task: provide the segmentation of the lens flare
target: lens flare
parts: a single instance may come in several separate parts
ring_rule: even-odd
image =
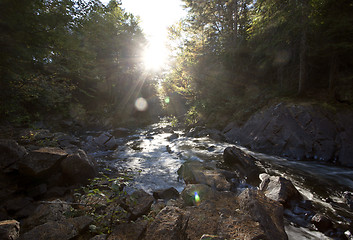
[[[197,192],[194,193],[196,205],[197,204],[200,202],[200,198]]]
[[[141,97],[142,98],[138,98],[135,102],[135,106],[138,111],[146,111],[148,107],[148,104],[146,100],[145,99]]]
[[[164,101],[165,101],[166,104],[169,104],[170,100],[169,96],[168,98],[167,96]]]

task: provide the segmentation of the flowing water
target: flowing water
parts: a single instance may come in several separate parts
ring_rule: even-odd
[[[138,189],[143,189],[147,192],[151,193],[156,190],[173,187],[180,191],[184,188],[184,182],[178,179],[177,170],[186,161],[195,161],[206,162],[210,165],[222,167],[223,152],[225,148],[232,145],[228,143],[214,141],[208,138],[193,138],[187,137],[181,132],[176,131],[179,137],[172,139],[167,139],[173,135],[162,130],[167,128],[167,123],[162,122],[137,131],[132,135],[118,140],[122,143],[115,151],[96,152],[92,154],[102,164],[109,168],[133,172],[134,179],[127,188],[128,193]],[[263,171],[271,175],[279,175],[291,180],[305,198],[312,201],[316,208],[342,226],[348,226],[353,218],[352,212],[343,201],[343,191],[353,192],[353,169],[322,164],[317,162],[289,161],[283,158],[252,152],[244,148],[240,148],[256,158]],[[319,232],[309,230],[311,227],[302,227],[296,223],[303,220],[300,214],[286,209],[286,231],[290,239],[332,239]]]

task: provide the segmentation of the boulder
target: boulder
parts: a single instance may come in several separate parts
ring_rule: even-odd
[[[68,155],[67,152],[59,148],[54,148],[47,147],[32,151],[22,159],[19,163],[19,167],[20,173],[26,176],[40,178],[44,178],[54,173],[58,172],[61,161]]]
[[[4,206],[7,211],[7,212],[11,212],[13,213],[18,211],[30,205],[33,201],[33,199],[25,196],[16,196],[18,197],[8,199],[5,203]]]
[[[283,208],[281,204],[270,199],[265,196],[261,191],[246,189],[241,193],[238,197],[239,208],[243,211],[244,214],[252,217],[254,221],[258,223],[260,227],[267,239],[287,239],[287,236],[284,230],[283,213]]]
[[[112,135],[113,136],[118,138],[125,137],[131,134],[131,131],[129,129],[125,128],[115,128],[117,129],[113,129],[111,133]]]
[[[254,184],[258,182],[258,176],[262,171],[256,164],[256,159],[236,147],[227,147],[224,151],[223,156],[224,162],[229,165],[235,166],[235,167],[239,173],[239,174],[242,178],[246,178],[250,183],[254,183]]]
[[[84,151],[80,149],[76,154],[72,154],[65,158],[61,163],[61,168],[63,173],[68,179],[70,183],[86,183],[89,179],[94,178],[97,173],[96,169],[96,165],[94,161],[90,159]]]
[[[33,215],[23,221],[22,226],[27,230],[34,228],[36,226],[44,224],[50,221],[59,222],[59,221],[63,221],[65,218],[64,214],[68,211],[70,210],[70,205],[69,205],[65,202],[58,199],[54,201],[39,205],[36,209]]]
[[[115,149],[118,145],[118,143],[114,136],[112,135],[108,132],[104,132],[98,137],[94,138],[94,142],[100,147],[105,149],[112,150],[110,149]]]
[[[47,191],[47,184],[43,183],[38,185],[37,185],[33,187],[28,188],[27,191],[27,195],[33,198],[38,197],[46,193]]]
[[[289,205],[292,200],[297,201],[301,200],[302,197],[291,181],[279,176],[271,176],[267,174],[262,174],[261,173],[260,178],[262,181],[259,186],[259,189],[264,192],[265,196],[275,201],[277,201],[281,203],[286,206],[290,206]]]
[[[179,198],[179,192],[173,187],[170,188],[153,192],[153,197],[156,199],[162,199],[166,200],[175,199]]]
[[[154,197],[142,190],[138,190],[133,193],[132,193],[128,199],[127,203],[129,207],[130,211],[132,215],[131,217],[132,219],[136,219],[141,216],[143,215],[147,215],[150,210],[151,206],[154,201]]]
[[[73,224],[68,221],[64,221],[58,222],[50,221],[36,227],[22,235],[20,239],[23,240],[34,240],[32,239],[41,240],[56,240],[58,239],[63,240],[67,240],[72,239],[77,236],[78,236],[79,232],[78,231]]]
[[[197,138],[204,137],[208,137],[216,141],[224,141],[226,140],[226,136],[220,131],[215,129],[207,129],[203,127],[197,126],[197,127],[190,129],[188,133],[185,135],[188,137],[193,137]]]
[[[187,240],[185,232],[187,225],[187,216],[184,211],[177,207],[167,206],[159,212],[154,221],[148,226],[145,237],[144,239],[153,240],[167,239],[174,240]]]
[[[179,178],[182,178],[186,184],[205,184],[209,186],[218,190],[230,190],[231,186],[231,183],[227,181],[226,177],[222,173],[222,171],[207,166],[200,162],[192,161],[184,163],[179,169],[178,172]]]
[[[20,146],[15,140],[0,139],[0,170],[6,172],[12,171],[10,167],[20,160],[22,158],[27,154],[27,152],[24,147]]]
[[[7,240],[15,240],[19,238],[20,232],[20,224],[18,221],[14,220],[3,220],[5,221],[0,221],[0,239]]]
[[[345,109],[337,112],[337,113],[318,105],[302,104],[280,103],[256,113],[242,126],[240,127],[235,124],[229,124],[224,131],[229,142],[233,142],[260,152],[286,157],[292,160],[315,160],[329,162],[333,162],[337,161],[344,166],[353,166],[353,162],[351,156],[353,153],[353,128],[351,123],[353,116],[353,111]]]
[[[283,208],[280,204],[267,198],[259,191],[251,190],[247,189],[238,196],[234,193],[230,192],[223,192],[213,191],[213,197],[205,198],[200,195],[201,202],[198,205],[186,206],[184,210],[189,216],[186,232],[187,236],[190,240],[199,240],[205,234],[213,235],[223,239],[288,239],[284,230],[283,215]]]
[[[325,216],[321,214],[317,213],[311,219],[311,223],[313,223],[317,229],[321,232],[325,232],[331,229],[333,225],[332,221]]]
[[[168,141],[172,141],[178,138],[179,138],[179,134],[175,133],[174,133],[168,137],[167,138]]]
[[[67,219],[67,221],[73,224],[78,232],[80,233],[85,231],[88,230],[89,226],[89,225],[93,223],[93,218],[90,216],[89,216],[83,215],[85,216],[74,217],[76,218]]]
[[[113,228],[111,233],[108,238],[108,240],[138,240],[142,239],[142,237],[145,231],[147,226],[147,222],[145,221],[135,221],[137,222],[132,222],[124,223],[117,225]]]

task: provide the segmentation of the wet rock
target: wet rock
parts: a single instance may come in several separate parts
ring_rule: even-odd
[[[231,188],[231,184],[227,180],[220,170],[209,167],[199,162],[193,161],[184,163],[179,169],[178,172],[179,177],[183,179],[186,184],[205,184],[209,186],[218,190],[228,190]]]
[[[171,187],[171,188],[166,189],[153,192],[153,197],[156,199],[163,199],[165,200],[176,199],[178,198],[180,194],[179,193],[175,188]]]
[[[135,221],[137,222],[123,223],[115,226],[112,231],[111,235],[108,238],[108,240],[140,240],[147,227],[147,222],[145,221]]]
[[[162,210],[158,214],[153,222],[148,226],[145,237],[144,239],[157,240],[163,239],[178,240],[182,240],[187,239],[185,232],[187,225],[187,216],[184,211],[176,207],[167,206]]]
[[[94,139],[94,141],[98,146],[102,148],[111,150],[112,149],[116,148],[118,146],[118,142],[116,141],[115,137],[110,134],[109,132],[104,132],[106,133],[103,133],[98,137]]]
[[[172,141],[178,138],[179,138],[179,134],[175,133],[174,132],[171,136],[167,137],[168,142],[169,141]]]
[[[14,140],[0,139],[0,153],[1,151],[0,158],[0,170],[5,172],[9,172],[13,170],[11,167],[13,165],[17,162],[27,154],[27,151],[15,141]],[[16,165],[13,169],[17,169]]]
[[[141,216],[144,215],[148,214],[149,211],[153,202],[154,202],[154,197],[142,190],[138,190],[131,194],[131,195],[129,199],[128,200],[128,204],[132,215],[132,219],[136,219]]]
[[[28,155],[19,162],[19,169],[21,174],[31,177],[42,178],[52,174],[58,172],[60,163],[67,156],[67,152],[59,148],[52,148],[46,147],[38,150],[31,151]]]
[[[188,137],[198,137],[198,133],[202,131],[203,130],[205,130],[205,128],[200,126],[196,126],[196,127],[190,129],[186,135]]]
[[[14,220],[7,220],[3,221],[0,221],[0,239],[7,240],[15,240],[19,238],[20,232],[20,224],[18,221]]]
[[[351,192],[345,191],[343,194],[343,198],[345,203],[349,206],[352,211],[353,209],[353,193]]]
[[[331,229],[333,225],[333,224],[330,219],[329,220],[326,216],[316,213],[311,219],[311,223],[313,223],[320,232],[325,232]]]
[[[301,199],[301,195],[292,183],[291,181],[279,176],[271,176],[267,174],[260,174],[260,178],[262,181],[259,186],[259,189],[264,192],[265,196],[275,201],[278,201],[284,205],[287,206],[291,203],[289,202],[293,200],[297,201]]]
[[[97,172],[96,171],[96,166],[95,162],[88,157],[86,153],[82,150],[78,150],[77,154],[72,154],[65,158],[61,163],[61,168],[63,173],[68,179],[70,183],[86,183],[89,179],[94,178]]]
[[[113,130],[112,130],[111,134],[115,137],[119,138],[124,137],[125,137],[131,134],[131,131],[129,129],[125,128],[117,128]]]
[[[225,163],[230,165],[235,166],[241,177],[246,177],[250,182],[255,184],[255,183],[259,182],[258,177],[259,173],[261,173],[261,169],[256,165],[256,160],[251,156],[245,153],[238,148],[234,147],[228,147],[224,150],[223,157]]]
[[[56,140],[60,147],[63,148],[73,149],[77,148],[78,145],[80,145],[80,143],[79,139],[75,137],[65,133],[57,132],[59,133],[54,133],[54,140]]]
[[[68,240],[78,236],[79,232],[78,231],[73,224],[68,221],[64,221],[58,222],[50,221],[48,222],[43,224],[36,227],[22,235],[20,239],[23,240],[34,240],[32,239],[41,240],[56,240],[58,239],[63,240]]]
[[[208,186],[204,184],[188,184],[181,193],[181,196],[186,206],[195,206],[200,204],[200,202],[207,200],[214,199],[216,195],[216,193],[213,189]]]

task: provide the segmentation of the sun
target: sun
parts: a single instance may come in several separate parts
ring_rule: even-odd
[[[168,54],[168,50],[166,49],[165,44],[161,41],[151,39],[149,44],[144,51],[143,56],[143,62],[146,69],[149,70],[157,71],[162,70],[162,69],[165,65],[167,61]]]

